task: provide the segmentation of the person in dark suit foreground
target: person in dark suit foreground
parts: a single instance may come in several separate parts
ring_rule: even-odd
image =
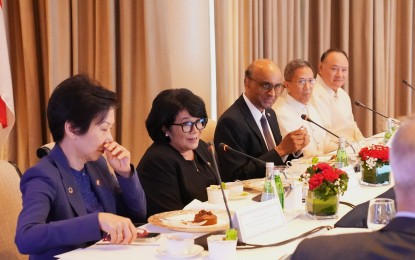
[[[48,156],[42,158],[37,164],[26,171],[22,177],[20,185],[23,203],[23,208],[18,219],[15,241],[20,252],[24,254],[30,254],[30,259],[54,259],[54,256],[74,249],[87,246],[109,234],[111,244],[128,244],[136,239],[137,231],[131,220],[139,222],[144,220],[146,215],[146,204],[145,195],[133,166],[130,163],[130,152],[112,139],[111,129],[114,123],[115,108],[117,104],[116,94],[106,89],[82,75],[77,75],[62,82],[53,92],[48,103],[47,116],[49,127],[56,144]],[[102,154],[104,153],[115,174],[111,173]]]
[[[222,147],[218,147],[220,143],[224,143],[239,151],[267,162],[273,162],[278,165],[284,164],[290,154],[295,153],[295,156],[301,156],[301,151],[310,141],[309,136],[306,129],[300,129],[290,132],[282,139],[277,120],[276,115],[272,107],[277,98],[284,91],[283,79],[281,71],[271,60],[262,59],[255,61],[246,69],[244,82],[245,88],[244,93],[220,116],[215,131],[214,141],[217,148],[217,153],[219,161],[220,172],[223,181],[228,181],[241,180],[264,177],[265,173],[265,166],[242,156],[231,152],[225,152]]]
[[[393,138],[390,153],[390,161],[394,176],[397,213],[394,219],[383,228],[378,231],[367,233],[359,233],[330,236],[322,236],[304,240],[298,246],[291,259],[414,259],[415,255],[415,193],[413,192],[415,187],[415,176],[414,172],[415,166],[415,128],[415,120],[412,119],[400,127]]]

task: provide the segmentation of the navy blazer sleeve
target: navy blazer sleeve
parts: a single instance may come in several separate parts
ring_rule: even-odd
[[[31,255],[31,259],[51,259],[54,255],[89,245],[89,242],[100,240],[102,236],[98,219],[98,213],[87,214],[83,201],[64,155],[59,146],[55,146],[50,155],[44,158],[36,165],[25,172],[22,177],[20,185],[23,203],[23,208],[18,219],[15,241],[20,252]],[[116,214],[125,213],[120,215],[132,218],[142,218],[146,213],[145,197],[136,173],[129,178],[118,177],[120,185],[108,170],[105,159],[102,158],[96,162],[91,162],[86,164],[88,174],[90,175],[91,183],[96,192],[97,197],[103,205],[105,212]],[[120,207],[126,210],[123,212],[119,212]]]

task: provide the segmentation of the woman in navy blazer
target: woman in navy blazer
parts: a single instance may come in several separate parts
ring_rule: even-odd
[[[145,195],[134,168],[130,163],[130,152],[112,139],[111,128],[114,123],[114,112],[117,102],[115,93],[106,89],[82,75],[77,75],[62,82],[54,91],[49,99],[47,114],[50,131],[56,144],[50,154],[24,173],[21,182],[21,189],[23,200],[23,208],[19,216],[15,240],[20,252],[24,254],[30,254],[30,259],[52,259],[56,255],[81,247],[85,247],[109,234],[111,243],[120,244],[131,243],[138,235],[132,221],[143,221],[146,215],[146,204]],[[115,174],[111,173],[107,165],[107,161],[101,156],[104,152]]]

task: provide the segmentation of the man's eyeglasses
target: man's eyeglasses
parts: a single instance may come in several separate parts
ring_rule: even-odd
[[[303,87],[306,85],[307,82],[309,85],[314,85],[316,83],[316,79],[315,78],[311,78],[307,79],[302,78],[302,79],[297,80],[297,84]],[[289,82],[291,82],[290,80]]]
[[[272,89],[274,90],[276,94],[280,94],[284,91],[285,87],[283,84],[279,83],[278,83],[274,85],[270,83],[266,82],[259,82],[250,77],[247,77],[251,80],[262,86],[263,89],[268,92],[268,91]]]
[[[192,122],[186,122],[178,124],[171,124],[177,126],[181,126],[184,133],[188,133],[192,131],[193,124],[198,130],[201,130],[205,128],[208,122],[208,119],[206,118],[202,118]]]

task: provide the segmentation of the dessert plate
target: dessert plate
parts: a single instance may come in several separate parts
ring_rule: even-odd
[[[228,229],[229,223],[228,217],[226,211],[222,210],[211,210],[211,212],[217,216],[217,224],[212,225],[202,226],[190,224],[193,220],[195,215],[200,211],[198,210],[179,210],[175,211],[172,211],[160,213],[154,215],[148,218],[148,223],[161,227],[177,231],[193,232],[198,233],[211,232],[216,231]]]
[[[190,251],[186,254],[179,254],[181,255],[175,254],[173,255],[168,253],[161,245],[158,249],[157,247],[157,252],[159,255],[168,257],[169,259],[172,258],[189,258],[198,255],[204,250],[202,246],[198,245],[193,245]]]

